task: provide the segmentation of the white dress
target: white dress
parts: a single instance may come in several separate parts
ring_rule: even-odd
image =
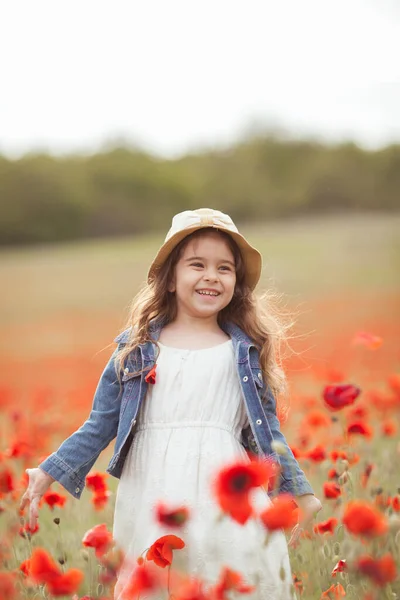
[[[266,529],[259,520],[252,518],[243,526],[228,517],[218,521],[220,511],[212,492],[212,479],[221,467],[239,459],[249,460],[240,440],[241,430],[248,422],[239,379],[236,368],[232,340],[216,346],[199,350],[183,350],[160,345],[155,384],[150,384],[139,414],[137,430],[123,469],[117,492],[114,521],[114,539],[129,557],[137,557],[159,537],[172,533],[182,538],[186,545],[182,550],[175,550],[172,566],[212,584],[216,582],[223,566],[227,566],[243,574],[246,584],[257,586],[257,590],[242,597],[252,600],[288,600],[292,598],[290,590],[292,581],[287,544],[284,533],[280,530],[270,534],[269,543],[265,547]],[[154,517],[154,506],[161,500],[169,507],[188,506],[191,516],[182,529],[174,529],[159,524]],[[259,511],[271,504],[265,489],[253,489],[252,504]],[[121,569],[120,579],[115,588],[115,598],[119,598],[126,573]],[[140,598],[164,598],[160,593],[156,596],[140,594]],[[284,582],[280,577],[282,566],[285,572]]]

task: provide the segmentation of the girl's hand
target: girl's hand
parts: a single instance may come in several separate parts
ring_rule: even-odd
[[[38,509],[40,500],[49,487],[56,480],[39,468],[25,469],[25,471],[28,475],[29,479],[28,487],[21,499],[20,506],[21,512],[29,502],[30,505],[29,510],[29,525],[31,529],[34,529],[36,525],[38,517]]]
[[[297,547],[301,535],[304,530],[306,530],[312,533],[312,523],[316,515],[322,508],[321,502],[312,494],[306,494],[301,496],[296,496],[296,502],[300,508],[301,518],[291,532],[291,536],[288,543],[289,547]]]

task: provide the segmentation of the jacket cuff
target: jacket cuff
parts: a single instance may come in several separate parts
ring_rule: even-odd
[[[290,479],[285,479],[281,478],[279,489],[279,493],[290,493],[295,496],[298,496],[306,494],[311,494],[315,495],[313,489],[308,481],[304,477],[300,478]]]
[[[85,486],[85,481],[82,480],[75,471],[54,453],[37,466],[42,470],[55,479],[59,483],[75,498],[79,499]]]

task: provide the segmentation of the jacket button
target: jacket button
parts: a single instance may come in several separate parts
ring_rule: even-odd
[[[80,488],[78,486],[75,490],[75,493],[79,493],[80,492]]]
[[[258,374],[259,379],[262,379],[262,374],[260,371]]]
[[[136,419],[132,419],[131,424],[131,425],[135,425],[136,423]]]
[[[126,374],[129,373],[129,369],[127,366],[124,370],[124,371]]]
[[[257,425],[261,425],[262,424],[262,420],[261,419],[257,419],[256,422]]]
[[[248,380],[248,376],[244,376],[243,378],[243,382],[247,382]]]

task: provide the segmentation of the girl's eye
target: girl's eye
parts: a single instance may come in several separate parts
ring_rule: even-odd
[[[203,267],[203,264],[198,262],[194,263],[191,263],[191,266],[199,267]]]
[[[232,269],[228,266],[221,266],[220,268],[224,270],[230,271]]]

